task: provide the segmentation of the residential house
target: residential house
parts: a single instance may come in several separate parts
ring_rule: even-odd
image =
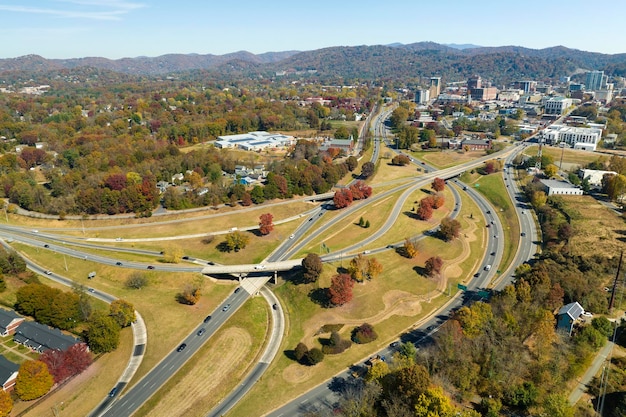
[[[11,390],[15,384],[18,372],[20,366],[8,360],[4,356],[0,356],[0,382],[2,385],[2,389],[6,391]]]
[[[69,335],[64,334],[58,329],[49,327],[36,322],[25,321],[18,327],[12,340],[40,353],[50,349],[55,349],[63,351],[78,343],[83,343],[81,340]]]
[[[557,329],[567,332],[568,335],[572,335],[571,334],[575,320],[576,322],[584,312],[583,307],[577,302],[573,302],[562,307],[559,311],[557,315]]]
[[[12,310],[8,310],[0,309],[0,336],[5,336],[14,334],[18,326],[24,321],[24,317],[20,316],[16,312]]]

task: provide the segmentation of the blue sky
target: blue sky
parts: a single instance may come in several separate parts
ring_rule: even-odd
[[[626,0],[606,0],[599,2],[584,0],[536,0],[514,1],[490,0],[363,0],[359,1],[321,0],[303,2],[296,0],[174,0],[0,0],[0,58],[11,58],[35,53],[46,58],[68,58],[99,56],[115,59],[124,57],[157,56],[169,53],[221,54],[243,50],[255,53],[292,50],[310,50],[333,46],[370,45],[427,41],[488,46],[514,45],[537,48],[561,45],[571,48],[606,53],[626,53],[626,29],[618,19],[626,13]]]

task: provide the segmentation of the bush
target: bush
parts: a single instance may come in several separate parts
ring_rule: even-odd
[[[327,343],[322,346],[322,352],[325,354],[338,354],[342,353],[346,350],[351,346],[351,342],[348,340],[343,340],[338,333],[334,331],[331,334],[331,336]]]
[[[352,341],[359,344],[364,344],[372,342],[378,338],[377,334],[373,328],[373,326],[367,323],[365,323],[360,326],[355,328],[352,332]]]
[[[133,272],[128,278],[125,283],[126,288],[136,289],[140,289],[148,285],[148,279],[143,273],[137,272]]]
[[[311,366],[313,366],[323,361],[324,357],[324,353],[318,348],[314,348],[310,350],[309,350],[303,359],[305,364]]]
[[[304,358],[307,354],[308,352],[308,348],[304,343],[300,342],[296,347],[294,350],[294,355],[295,359],[299,362],[302,362]]]

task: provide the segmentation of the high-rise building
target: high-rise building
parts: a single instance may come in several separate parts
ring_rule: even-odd
[[[535,91],[537,84],[537,82],[532,80],[524,80],[522,81],[517,81],[514,83],[514,87],[524,91],[523,92],[527,94]]]
[[[479,75],[475,75],[471,77],[470,77],[467,82],[467,86],[468,90],[474,89],[478,89],[482,87],[482,80],[480,76]]]
[[[415,102],[419,104],[424,104],[428,102],[430,98],[430,91],[428,90],[417,90],[415,94]]]
[[[586,87],[586,90],[593,91],[599,90],[605,88],[606,83],[608,77],[604,75],[604,71],[593,70],[593,71],[587,72],[585,87]]]
[[[436,97],[440,94],[441,90],[441,77],[431,77],[430,80],[430,97]]]

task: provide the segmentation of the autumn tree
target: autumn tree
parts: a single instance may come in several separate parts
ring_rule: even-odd
[[[242,249],[245,249],[249,241],[249,236],[246,235],[238,231],[231,232],[233,233],[228,233],[225,237],[225,245],[228,251],[233,251],[237,252]]]
[[[82,343],[78,343],[71,346],[65,351],[50,349],[44,352],[39,359],[47,365],[49,371],[52,375],[55,383],[60,383],[71,377],[79,374],[89,367],[93,361],[92,356],[88,349],[86,344]]]
[[[350,185],[349,189],[352,195],[352,200],[357,200],[366,199],[370,197],[372,193],[372,188],[362,181],[357,181],[351,185]]]
[[[453,239],[458,237],[460,233],[461,225],[459,221],[455,219],[451,219],[450,217],[445,217],[447,218],[442,219],[439,230],[440,235],[445,241],[449,241]]]
[[[355,343],[362,344],[370,343],[378,338],[378,336],[372,325],[368,323],[363,323],[362,325],[354,328],[351,335],[351,338]]]
[[[148,285],[148,278],[143,273],[139,272],[134,272],[125,280],[125,287],[133,289],[140,289]]]
[[[169,247],[164,249],[163,252],[163,261],[167,263],[176,263],[176,264],[181,262],[183,254],[183,250],[179,247],[177,246],[172,246],[174,247]]]
[[[323,269],[323,264],[321,259],[318,254],[313,253],[309,253],[302,261],[303,275],[304,281],[308,283],[315,282],[319,277]]]
[[[441,207],[445,204],[445,197],[441,194],[437,194],[433,196],[432,208],[437,209]]]
[[[375,170],[375,164],[370,161],[363,163],[361,177],[365,179],[369,178],[370,177],[374,174]]]
[[[362,254],[358,254],[356,257],[352,258],[348,267],[348,272],[352,278],[356,281],[361,282],[367,279],[371,279],[376,277],[381,273],[383,268],[381,264],[374,258],[365,258]]]
[[[123,328],[131,325],[136,319],[134,305],[122,299],[117,299],[110,304],[109,311],[109,315],[114,318],[121,328]]]
[[[404,166],[410,163],[410,160],[408,156],[404,154],[398,154],[392,158],[391,163],[394,165],[400,166]]]
[[[545,205],[547,201],[547,197],[545,192],[541,191],[536,191],[532,193],[531,202],[532,206],[535,208],[539,208]]]
[[[342,188],[344,189],[336,190],[333,200],[335,207],[339,209],[349,206],[353,202],[353,197],[352,192],[348,189]]]
[[[265,213],[267,214],[262,214],[260,217],[259,227],[259,231],[263,236],[270,234],[272,230],[273,232],[274,227],[273,220],[273,215],[270,213]]]
[[[431,188],[436,192],[442,192],[445,188],[446,183],[444,179],[440,178],[436,177],[438,178],[434,178],[433,183],[432,181]]]
[[[100,314],[92,318],[92,319],[85,334],[90,350],[96,354],[110,352],[116,349],[119,345],[120,333],[120,326],[112,317]]]
[[[432,218],[433,210],[432,203],[432,199],[431,199],[427,197],[420,200],[418,208],[416,212],[417,217],[421,220],[428,220]]]
[[[5,417],[9,416],[11,411],[13,407],[13,401],[10,394],[6,391],[4,390],[0,390],[0,417]]]
[[[558,172],[558,168],[557,166],[553,164],[550,164],[545,167],[544,168],[544,174],[549,178],[551,178],[555,176]]]
[[[176,297],[179,303],[189,305],[195,305],[199,301],[201,294],[201,290],[199,286],[194,283],[188,283],[190,282],[184,284],[182,291]]]
[[[340,306],[347,303],[351,301],[353,296],[352,290],[354,285],[354,282],[350,274],[343,273],[335,275],[331,279],[331,284],[328,290],[330,303],[335,306]]]
[[[39,360],[29,360],[24,362],[23,362],[19,369],[15,387],[16,392],[19,398],[24,401],[32,400],[40,397],[44,395],[50,390],[54,383],[54,380],[48,369],[47,365],[43,362]]]
[[[442,270],[443,264],[443,260],[438,256],[433,256],[426,260],[424,269],[427,276],[434,277],[440,274]]]
[[[407,257],[412,259],[416,257],[418,253],[418,243],[416,239],[405,238],[403,249]]]

